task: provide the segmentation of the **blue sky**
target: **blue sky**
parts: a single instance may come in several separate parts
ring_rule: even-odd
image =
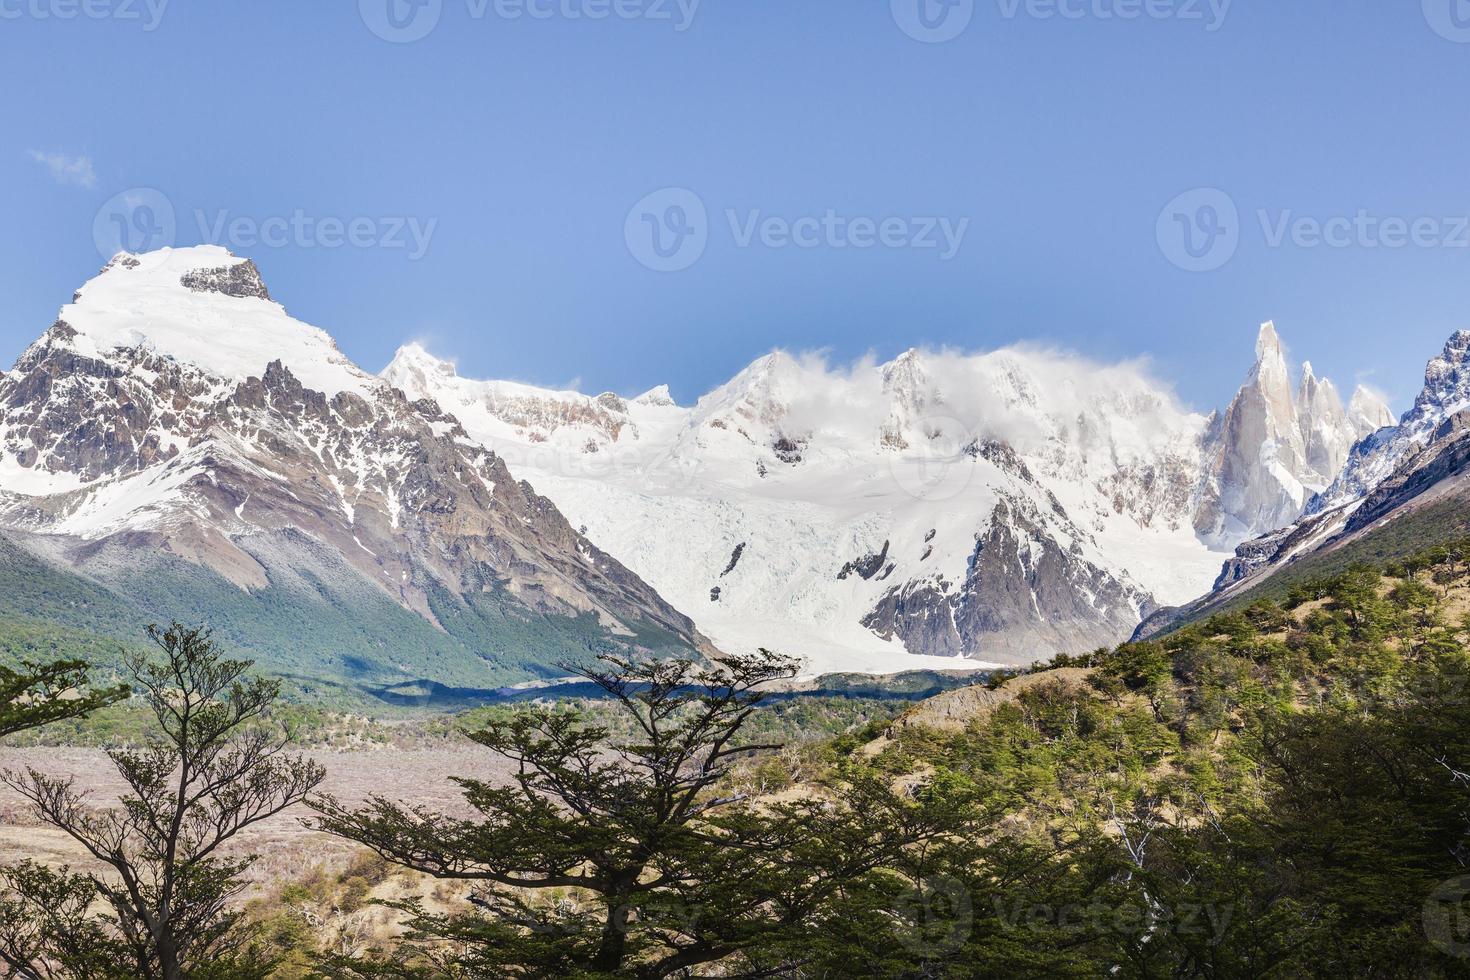
[[[1273,317],[1293,353],[1344,384],[1365,378],[1406,408],[1426,360],[1453,329],[1470,326],[1470,133],[1461,96],[1470,86],[1470,19],[1446,0],[1236,0],[957,0],[953,10],[917,0],[701,0],[472,0],[398,0],[394,22],[383,0],[191,2],[155,0],[0,0],[0,176],[9,228],[0,239],[0,360],[12,360],[101,262],[94,233],[131,189],[156,190],[173,214],[178,245],[215,238],[258,261],[273,292],[296,315],[330,330],[351,357],[376,370],[409,338],[460,360],[464,373],[632,393],[666,381],[686,403],[774,346],[889,357],[914,344],[985,349],[1025,339],[1108,359],[1146,355],[1192,404],[1206,409],[1228,398],[1249,365],[1256,323]],[[669,272],[638,234],[698,231]],[[355,241],[333,246],[332,220],[355,224]]]

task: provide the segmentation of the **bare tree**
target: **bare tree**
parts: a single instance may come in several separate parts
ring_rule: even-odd
[[[254,857],[223,856],[221,847],[246,828],[301,801],[325,776],[317,763],[285,753],[292,733],[270,719],[270,707],[279,695],[279,682],[247,676],[251,662],[223,658],[207,631],[175,623],[166,629],[149,627],[149,635],[164,654],[160,661],[132,655],[126,664],[157,723],[157,731],[143,747],[110,750],[109,756],[128,786],[117,807],[94,807],[70,780],[34,771],[6,772],[0,779],[27,799],[40,819],[66,832],[107,870],[93,875],[51,871],[32,864],[7,868],[3,877],[8,893],[0,904],[0,958],[23,977],[126,977],[153,978],[262,976],[270,969],[229,901],[242,887],[240,876]],[[99,918],[87,910],[98,899],[109,912]],[[57,912],[48,918],[27,913],[43,905]]]

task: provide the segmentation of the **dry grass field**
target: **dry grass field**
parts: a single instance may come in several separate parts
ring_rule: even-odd
[[[487,780],[506,775],[503,761],[486,750],[468,745],[429,749],[309,753],[326,767],[328,776],[321,790],[347,802],[359,802],[374,794],[423,804],[448,812],[468,812],[451,775],[469,775]],[[356,859],[362,850],[355,845],[307,827],[312,811],[298,806],[246,831],[230,846],[234,853],[251,853],[260,856],[250,873],[252,894],[263,894],[316,873],[338,874]],[[0,863],[30,857],[45,863],[89,867],[89,859],[77,844],[57,829],[38,824],[22,799],[10,789],[0,786]],[[108,806],[124,786],[103,750],[86,748],[0,748],[0,769],[33,768],[49,774],[71,776],[98,806]]]

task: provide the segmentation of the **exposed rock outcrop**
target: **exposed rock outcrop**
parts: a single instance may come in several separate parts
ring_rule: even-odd
[[[114,263],[81,291],[65,317],[31,346],[0,381],[0,525],[40,538],[98,543],[179,555],[249,590],[293,574],[289,554],[308,545],[359,575],[363,584],[444,629],[434,612],[436,595],[493,595],[498,607],[533,616],[587,619],[607,637],[708,649],[688,618],[667,604],[648,584],[574,530],[554,504],[511,473],[496,453],[470,444],[457,419],[432,399],[414,399],[347,362],[320,332],[290,319],[269,297],[253,265],[211,247],[153,253]],[[169,321],[175,308],[219,325],[218,350],[189,348],[188,324]],[[232,323],[261,324],[262,338],[251,328],[227,333]],[[81,556],[79,549],[57,546],[49,554]]]
[[[1316,377],[1309,362],[1303,365],[1301,381],[1294,395],[1282,345],[1273,323],[1262,324],[1257,342],[1257,361],[1244,385],[1218,421],[1205,445],[1205,505],[1200,508],[1195,527],[1206,538],[1224,543],[1285,526],[1296,519],[1313,496],[1327,487],[1342,467],[1352,446],[1372,429],[1365,428],[1387,411],[1364,389],[1354,395],[1355,410],[1350,416],[1330,381]]]

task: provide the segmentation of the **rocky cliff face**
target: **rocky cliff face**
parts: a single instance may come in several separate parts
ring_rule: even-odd
[[[977,537],[964,580],[953,584],[943,579],[911,580],[886,592],[861,622],[880,636],[901,638],[906,648],[954,656],[989,656],[1005,662],[1027,662],[1044,650],[1077,651],[1096,648],[1097,636],[1125,635],[1154,608],[1152,597],[1132,582],[1090,562],[1077,549],[1064,551],[1030,500],[1004,498],[992,512],[987,529]]]
[[[1470,406],[1470,331],[1459,331],[1450,337],[1440,355],[1430,360],[1426,367],[1424,385],[1413,406],[1398,424],[1380,429],[1354,447],[1344,468],[1328,488],[1309,504],[1308,512],[1319,513],[1340,508],[1362,498],[1392,473],[1407,455],[1431,441],[1436,431],[1450,417]]]
[[[1333,543],[1346,535],[1366,531],[1441,482],[1462,476],[1468,454],[1466,433],[1470,411],[1470,332],[1459,331],[1448,340],[1442,353],[1427,364],[1423,388],[1413,407],[1397,424],[1381,425],[1388,413],[1373,402],[1355,397],[1348,416],[1355,430],[1366,433],[1352,447],[1338,476],[1308,501],[1300,517],[1277,530],[1242,543],[1225,566],[1206,602],[1230,593],[1289,562]]]
[[[1273,323],[1262,325],[1256,345],[1257,361],[1249,376],[1205,443],[1205,485],[1196,527],[1206,539],[1223,544],[1285,526],[1299,517],[1312,497],[1327,487],[1341,470],[1353,445],[1374,430],[1390,414],[1379,398],[1361,387],[1354,393],[1351,413],[1345,409],[1332,382],[1316,377],[1309,362],[1303,365],[1300,384],[1294,394],[1283,349]]]
[[[513,477],[495,452],[471,443],[455,418],[430,399],[411,401],[393,386],[351,365],[323,333],[291,319],[269,296],[254,266],[215,247],[119,257],[81,292],[0,383],[0,522],[35,550],[97,576],[84,560],[110,546],[167,552],[251,592],[265,590],[329,553],[370,588],[443,631],[455,628],[436,614],[435,596],[488,597],[506,614],[588,620],[610,638],[700,647],[693,625],[637,576],[574,530],[551,501]]]

